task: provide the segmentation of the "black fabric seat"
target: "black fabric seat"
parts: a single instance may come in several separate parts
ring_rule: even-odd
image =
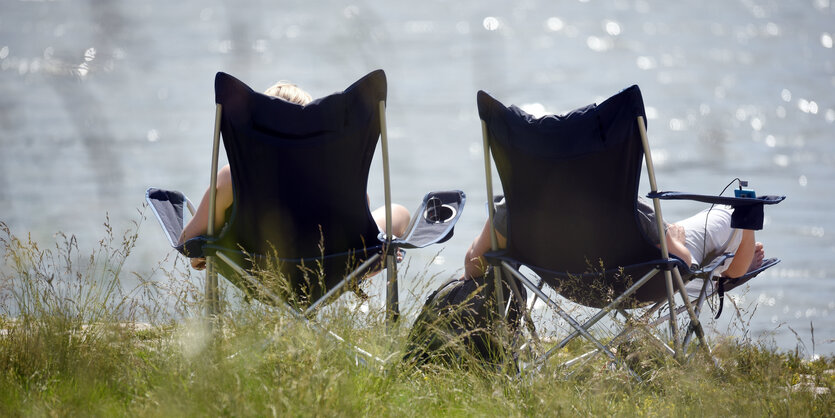
[[[380,133],[378,102],[386,100],[386,81],[383,71],[377,71],[362,78],[341,93],[330,95],[303,106],[258,93],[230,75],[219,73],[215,81],[216,102],[223,106],[221,130],[232,173],[234,202],[229,220],[216,239],[206,239],[207,256],[218,250],[236,256],[237,261],[248,267],[245,253],[277,258],[276,266],[292,286],[293,294],[308,300],[316,300],[343,278],[371,253],[380,251],[382,244],[378,237],[380,232],[369,211],[366,196],[366,188],[369,169]],[[325,283],[319,282],[319,272]]]
[[[637,116],[644,116],[642,97],[636,85],[597,105],[578,109],[564,116],[549,115],[537,120],[514,106],[506,107],[484,92],[478,94],[479,113],[491,134],[491,150],[502,184],[508,209],[508,249],[496,256],[515,260],[535,270],[551,286],[562,289],[564,296],[588,306],[605,307],[612,293],[622,293],[626,280],[617,280],[621,267],[629,267],[625,273],[639,276],[655,265],[668,265],[661,257],[660,250],[642,234],[637,213],[637,198],[643,150],[637,127]],[[666,295],[663,280],[652,280],[634,295],[638,301],[654,301]],[[569,279],[568,274],[583,281],[600,279],[606,286],[561,286]],[[605,278],[596,273],[605,268]],[[675,260],[675,264],[685,268],[685,264]]]

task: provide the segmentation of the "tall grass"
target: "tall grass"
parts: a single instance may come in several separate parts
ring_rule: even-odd
[[[638,383],[621,370],[612,370],[602,358],[570,376],[550,362],[539,372],[518,377],[502,368],[466,367],[462,364],[415,366],[399,362],[410,323],[407,315],[397,328],[387,329],[381,311],[360,312],[359,304],[334,303],[317,318],[322,325],[383,358],[394,353],[382,367],[358,367],[346,345],[281,311],[256,303],[241,303],[233,291],[225,292],[226,307],[210,333],[200,315],[200,294],[185,263],[179,256],[164,261],[148,275],[129,274],[139,285],[133,289],[122,288],[125,261],[136,244],[139,221],[121,235],[115,234],[106,221],[104,237],[89,254],[82,255],[75,237],[58,234],[57,243],[47,248],[29,238],[18,238],[0,222],[0,250],[5,258],[0,275],[0,416],[195,416],[276,416],[301,415],[374,416],[665,415],[777,415],[832,416],[835,360],[827,357],[808,362],[801,351],[778,353],[754,341],[716,338],[715,353],[724,367],[719,370],[701,355],[682,366],[662,356],[636,362],[645,382]],[[580,350],[579,343],[569,345],[568,352]],[[421,300],[426,292],[414,292]]]

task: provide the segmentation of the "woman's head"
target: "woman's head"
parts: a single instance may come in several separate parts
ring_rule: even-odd
[[[265,90],[264,94],[283,99],[287,101],[301,105],[305,105],[309,103],[313,100],[309,94],[294,84],[284,81],[280,81]]]

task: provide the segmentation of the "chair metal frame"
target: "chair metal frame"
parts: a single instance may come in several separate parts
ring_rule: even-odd
[[[540,366],[556,351],[578,336],[582,336],[598,347],[594,351],[565,362],[564,366],[570,366],[596,352],[603,352],[613,361],[627,370],[633,377],[640,380],[636,373],[616,356],[608,346],[590,334],[589,329],[626,300],[643,285],[662,270],[654,267],[607,306],[601,309],[582,325],[541,290],[543,283],[536,285],[506,261],[498,261],[495,277],[497,290],[495,295],[500,315],[504,315],[506,310],[500,284],[501,271],[515,278],[534,293],[534,298],[540,298],[575,330],[553,348],[535,360],[532,364]],[[669,316],[670,331],[673,339],[673,348],[659,340],[670,354],[679,361],[683,360],[687,344],[694,332],[707,355],[713,358],[712,351],[705,337],[703,328],[697,313],[685,289],[684,282],[677,265],[673,263],[671,268],[664,269],[667,293],[667,300],[656,303],[644,316],[645,317],[661,308],[665,303],[670,307]],[[483,119],[482,126],[485,172],[488,202],[493,202],[493,187],[489,131]],[[652,195],[658,191],[643,115],[637,117]],[[686,341],[680,341],[676,315],[686,310],[690,320]],[[656,224],[660,237],[665,237],[665,232],[659,197],[652,198],[656,217]],[[493,222],[495,211],[494,205],[488,204],[488,222],[490,226],[492,252],[498,250],[495,229]],[[514,291],[526,321],[530,321],[526,300],[522,302],[518,291]],[[663,259],[672,261],[665,240],[660,239],[660,247]],[[678,287],[683,306],[676,307],[674,282]],[[704,299],[704,285],[698,300],[700,306]],[[538,337],[533,333],[533,340],[538,341]],[[515,286],[515,280],[506,281]],[[712,274],[708,271],[706,281]],[[491,263],[497,262],[487,257]],[[628,331],[624,330],[618,337]]]
[[[326,262],[347,258],[361,263],[348,273],[328,271],[328,284],[322,283],[325,288],[315,288],[316,300],[305,301],[304,307],[291,303],[290,297],[271,290],[256,275],[260,261],[267,261],[259,254],[249,254],[244,250],[232,247],[232,242],[222,242],[227,231],[222,229],[218,237],[214,222],[217,212],[217,177],[222,121],[239,109],[225,109],[220,98],[216,100],[208,199],[208,220],[206,234],[179,243],[185,220],[185,207],[194,215],[194,206],[185,195],[177,191],[153,188],[147,188],[146,198],[171,245],[186,256],[206,256],[206,266],[203,308],[207,318],[216,317],[221,311],[218,275],[224,275],[235,285],[262,302],[286,311],[340,341],[345,342],[341,337],[317,324],[316,315],[322,306],[344,294],[349,286],[372,270],[385,269],[385,317],[386,329],[389,333],[400,315],[397,269],[397,255],[401,249],[421,248],[446,241],[453,236],[454,227],[462,212],[466,201],[466,195],[460,190],[435,191],[427,193],[413,215],[402,238],[393,235],[390,165],[386,120],[386,105],[385,94],[363,103],[363,111],[374,114],[376,126],[366,126],[363,167],[367,171],[377,139],[381,142],[385,207],[385,232],[379,232],[376,224],[368,223],[360,242],[346,243],[349,248],[341,248],[342,252],[332,252],[308,259]],[[368,364],[368,360],[384,361],[353,345],[351,351],[355,355],[357,363]],[[227,74],[218,73],[215,80],[217,90],[218,76],[230,81],[250,94],[257,94],[242,82]],[[378,83],[386,83],[383,70],[374,70],[359,81],[370,79]],[[300,265],[303,271],[306,257],[277,260]],[[363,254],[359,260],[354,259],[355,252]],[[210,320],[208,326],[213,327],[215,321]],[[366,240],[375,243],[366,247]],[[370,212],[366,222],[372,222]]]
[[[355,364],[370,367],[371,363],[375,363],[380,367],[386,364],[385,360],[347,341],[342,337],[330,330],[325,329],[311,319],[316,307],[328,300],[347,283],[348,283],[361,272],[366,270],[381,257],[377,254],[367,260],[341,282],[336,288],[332,289],[303,312],[300,312],[279,296],[264,286],[252,275],[225,254],[218,252],[216,257],[228,265],[250,286],[257,289],[265,297],[271,301],[273,305],[281,308],[295,318],[305,322],[314,329],[324,333],[338,342],[349,345],[348,354],[354,357]],[[217,271],[213,271],[210,277],[208,267],[209,260],[207,256],[207,266],[205,290],[205,310],[208,317],[215,316],[220,313],[219,293],[217,289]],[[191,201],[186,196],[185,201],[190,214],[194,215],[195,209]],[[156,212],[155,207],[150,207]],[[213,326],[210,321],[209,326]]]

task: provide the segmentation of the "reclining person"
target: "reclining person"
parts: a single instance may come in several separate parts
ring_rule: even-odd
[[[691,265],[699,265],[721,252],[730,252],[735,254],[732,260],[717,268],[715,272],[729,278],[739,277],[752,270],[759,268],[764,258],[763,244],[755,241],[754,230],[742,229],[740,234],[735,234],[731,224],[732,208],[719,206],[703,210],[690,217],[672,224],[665,223],[666,239],[669,252]],[[654,242],[659,242],[654,211],[648,203],[639,197],[638,203],[641,225],[646,235]]]
[[[731,226],[731,215],[734,210],[726,207],[715,207],[702,211],[684,220],[665,226],[668,251],[689,264],[700,264],[710,255],[720,251],[736,253],[730,262],[717,268],[715,272],[729,278],[739,277],[752,270],[759,268],[764,258],[763,244],[755,241],[754,230],[741,230],[741,234],[733,234],[734,230]],[[489,222],[485,224],[481,232],[473,241],[466,253],[462,279],[470,279],[484,275],[488,266],[482,255],[491,249]],[[658,236],[654,210],[645,200],[639,197],[638,204],[639,219],[645,235],[658,245]],[[494,223],[498,248],[506,248],[507,222],[507,208],[504,198],[495,205]]]
[[[215,230],[219,230],[226,222],[227,210],[232,206],[233,200],[232,180],[230,166],[227,164],[219,170],[217,175],[216,196],[216,211],[214,223]],[[207,233],[210,191],[207,189],[193,217],[184,227],[179,240],[180,244],[190,239]],[[287,82],[280,81],[266,90],[264,94],[282,99],[292,103],[304,106],[313,100],[309,94],[297,86]],[[410,220],[410,213],[404,206],[397,204],[392,204],[392,233],[396,236],[402,236],[405,232]],[[386,232],[385,207],[379,207],[372,212],[372,216],[381,231]],[[205,269],[205,258],[191,258],[191,266],[198,270]]]

